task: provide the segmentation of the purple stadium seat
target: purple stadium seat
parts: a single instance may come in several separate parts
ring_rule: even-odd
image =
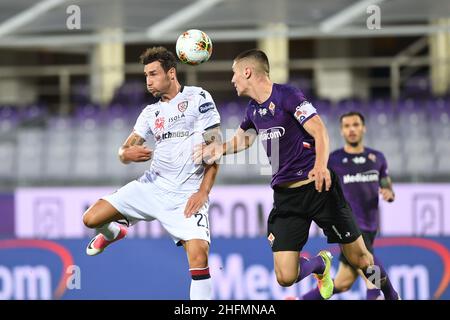
[[[10,119],[17,118],[18,114],[18,110],[17,107],[15,107],[8,105],[0,105],[0,119]]]
[[[79,105],[84,104],[88,104],[90,101],[90,85],[86,83],[76,83],[71,86],[72,90],[71,94],[71,98],[74,103]]]
[[[66,132],[64,131],[71,130],[75,125],[76,120],[72,117],[52,116],[48,118],[47,123],[47,129],[51,131]]]
[[[48,113],[47,108],[45,105],[36,104],[32,104],[19,109],[19,116],[22,121],[33,120],[33,119],[45,117]]]
[[[46,125],[47,115],[48,117],[48,111],[45,105],[36,104],[32,104],[19,108],[18,113],[18,126],[35,127],[42,127]]]
[[[19,118],[19,114],[17,108],[11,106],[3,105],[4,106],[0,106],[0,124],[3,124],[5,127],[12,128],[16,126],[18,122]]]
[[[112,100],[112,104],[119,103],[117,104],[139,105],[143,104],[148,97],[151,97],[149,93],[147,93],[144,81],[127,81],[120,86],[116,91]]]
[[[406,80],[403,86],[402,95],[405,98],[428,98],[431,94],[431,87],[430,80],[428,76],[422,76],[418,75],[420,76],[415,76],[410,78]]]
[[[311,101],[312,105],[316,108],[319,114],[319,115],[324,114],[330,115],[332,108],[332,104],[330,100],[322,99],[314,99],[312,100]]]
[[[360,112],[364,114],[365,112],[365,103],[358,99],[347,99],[338,102],[335,107],[336,108],[335,112],[340,115],[339,116],[345,113],[352,111],[356,111]]]
[[[136,119],[137,115],[124,105],[116,103],[111,105],[106,109],[104,111],[104,121],[103,125],[110,127],[112,126],[112,129],[121,129],[125,127],[131,126]]]
[[[332,104],[329,100],[323,99],[314,99],[310,101],[312,105],[316,108],[317,112],[324,122],[326,124],[328,124],[330,120],[331,121],[335,121],[335,119],[332,119]]]
[[[75,107],[74,122],[78,127],[82,127],[86,129],[92,129],[101,125],[104,121],[104,115],[99,105],[93,104],[89,104],[85,105],[82,105]]]
[[[313,87],[310,79],[300,77],[298,78],[294,78],[290,79],[288,83],[300,89],[304,94],[307,99],[311,99],[311,98],[313,95]]]
[[[444,113],[449,115],[450,111],[450,98],[444,99],[446,98],[429,98],[426,102],[426,110],[430,117],[432,117],[435,115],[439,115]]]
[[[423,100],[411,99],[407,99],[405,100],[400,100],[398,104],[398,120],[399,126],[404,136],[407,137],[412,135],[417,136],[429,133],[428,132],[428,124],[429,118],[427,113],[426,104]]]
[[[427,113],[428,113],[430,119],[429,124],[432,134],[435,139],[442,139],[446,140],[450,139],[450,101],[445,99],[430,99],[428,103]]]

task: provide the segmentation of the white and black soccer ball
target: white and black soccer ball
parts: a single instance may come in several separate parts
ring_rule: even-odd
[[[197,65],[208,61],[212,53],[212,42],[208,35],[204,32],[200,30],[196,29],[190,29],[185,32],[178,37],[176,44],[176,52],[179,59],[184,63],[191,65]]]

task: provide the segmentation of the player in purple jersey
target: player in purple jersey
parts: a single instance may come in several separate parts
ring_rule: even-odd
[[[259,133],[272,167],[272,180],[271,185],[274,190],[274,205],[268,219],[268,237],[273,253],[275,271],[278,283],[282,286],[290,286],[312,273],[319,279],[319,292],[323,298],[328,299],[333,293],[333,282],[330,276],[331,254],[327,251],[322,251],[315,257],[309,260],[298,256],[307,241],[311,222],[314,221],[322,228],[330,243],[340,243],[343,252],[351,264],[363,271],[368,278],[375,270],[372,256],[366,247],[349,205],[345,199],[337,176],[332,170],[328,170],[329,140],[327,130],[312,104],[307,101],[300,90],[291,86],[273,83],[269,76],[269,62],[264,52],[254,49],[241,53],[234,59],[232,82],[236,89],[238,96],[247,96],[251,98],[246,110],[245,118],[232,139],[222,144],[213,143],[196,147],[193,154],[196,160],[211,163],[220,159],[222,155],[235,153],[249,148]]]
[[[358,112],[349,112],[340,116],[341,133],[345,141],[345,147],[337,150],[330,154],[328,165],[339,177],[345,197],[349,203],[355,216],[367,248],[373,253],[373,243],[379,227],[379,211],[378,202],[380,193],[385,201],[392,202],[395,198],[391,180],[388,174],[387,163],[384,155],[380,152],[365,146],[363,141],[366,130],[364,116]],[[334,293],[344,292],[350,289],[361,273],[354,269],[349,263],[343,254],[341,254],[339,267],[334,282]],[[381,279],[381,288],[386,299],[397,300],[399,296],[392,286],[387,275],[385,279]],[[380,299],[381,295],[380,290],[365,278],[368,300]],[[303,299],[310,300],[322,299],[317,288],[304,295]],[[374,255],[375,265],[381,266],[380,262]]]

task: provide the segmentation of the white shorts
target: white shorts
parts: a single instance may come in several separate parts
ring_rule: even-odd
[[[131,225],[143,220],[146,221],[158,220],[173,239],[178,246],[181,240],[202,239],[210,242],[209,219],[208,215],[209,203],[209,199],[200,210],[189,218],[184,217],[184,210],[188,200],[192,193],[180,192],[172,192],[162,189],[151,182],[146,182],[132,181],[113,193],[101,198],[107,201],[117,209],[128,221]]]

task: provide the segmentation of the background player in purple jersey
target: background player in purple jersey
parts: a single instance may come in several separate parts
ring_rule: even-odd
[[[222,155],[239,152],[250,147],[259,133],[272,167],[272,180],[271,185],[274,190],[274,205],[268,219],[268,239],[272,248],[277,281],[283,286],[290,286],[312,273],[319,279],[319,291],[322,297],[326,299],[332,295],[333,283],[329,274],[331,256],[328,251],[321,251],[319,255],[309,260],[299,257],[299,253],[307,241],[311,222],[314,221],[322,228],[330,243],[340,243],[343,252],[351,264],[357,268],[362,269],[366,276],[373,274],[373,257],[367,249],[350,208],[344,197],[338,178],[333,171],[328,170],[329,140],[327,131],[315,108],[305,98],[300,90],[291,86],[273,83],[269,76],[269,64],[266,54],[260,50],[254,49],[239,54],[234,61],[232,82],[236,89],[238,96],[247,96],[251,98],[243,121],[232,139],[222,144],[199,145],[194,151],[195,160],[211,163],[220,159]]]
[[[390,177],[388,175],[387,162],[382,152],[364,146],[364,135],[366,131],[365,120],[362,114],[358,112],[347,112],[340,117],[341,133],[345,141],[344,147],[331,153],[328,165],[339,177],[345,197],[349,203],[355,216],[367,248],[373,253],[373,243],[379,227],[379,211],[378,202],[380,193],[385,201],[392,202],[395,198]],[[344,292],[350,289],[358,277],[358,271],[351,266],[343,254],[341,254],[339,268],[334,281],[334,293]],[[381,288],[386,299],[398,300],[399,296],[392,286],[387,275],[381,280],[382,284]],[[365,278],[367,289],[367,299],[373,300],[380,298],[380,290]],[[322,299],[317,288],[304,295],[303,299]],[[375,265],[381,266],[380,262],[374,255]]]

